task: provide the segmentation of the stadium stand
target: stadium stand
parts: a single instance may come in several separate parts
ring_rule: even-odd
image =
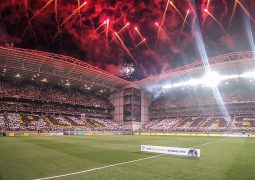
[[[95,118],[83,118],[78,116],[62,115],[49,115],[43,114],[45,115],[33,114],[13,113],[7,112],[9,113],[1,113],[0,116],[0,125],[1,129],[4,129],[5,124],[6,126],[5,130],[16,131],[39,131],[37,130],[43,131],[70,129],[79,128],[89,130],[99,130],[120,131],[124,129],[121,126],[116,123],[111,120],[113,119]],[[71,123],[74,122],[76,123]]]
[[[112,104],[108,100],[103,97],[98,96],[92,93],[87,93],[80,90],[47,84],[22,81],[18,81],[6,78],[1,78],[0,83],[0,129],[7,131],[49,131],[80,128],[87,130],[97,130],[102,131],[109,130],[114,131],[119,130],[123,130],[122,126],[119,125],[113,121],[110,113],[114,108]],[[84,117],[81,117],[82,113]]]
[[[48,85],[47,86],[34,83],[21,81],[19,82],[8,79],[1,79],[0,84],[0,98],[19,99],[37,101],[57,103],[75,105],[81,105],[87,107],[96,107],[106,109],[113,109],[113,105],[108,101],[100,97],[90,94],[81,92],[70,88],[66,88]]]
[[[174,118],[166,119],[158,120],[160,119],[153,120],[148,123],[144,124],[141,128],[140,131],[149,132],[209,132],[227,132],[231,133],[238,132],[255,132],[255,121],[253,120],[245,120],[250,118],[243,118],[232,117],[229,122],[228,120],[227,122],[228,117],[197,117],[187,118],[183,117],[185,118]]]
[[[150,121],[142,125],[139,131],[168,132],[230,132],[228,133],[237,132],[255,132],[255,110],[254,101],[255,103],[254,85],[244,80],[239,80],[227,85],[219,87],[222,100],[225,104],[220,105],[214,96],[213,91],[209,88],[205,88],[201,87],[194,90],[194,88],[179,88],[163,92],[153,100],[150,106]]]

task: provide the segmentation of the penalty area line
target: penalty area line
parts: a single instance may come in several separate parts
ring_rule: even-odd
[[[154,158],[166,155],[167,154],[158,154],[160,155],[156,155],[144,158],[128,161],[120,163],[112,164],[113,165],[108,165],[96,168],[89,169],[81,171],[79,171],[71,173],[59,175],[47,177],[34,179],[32,180],[44,180],[53,179],[69,176],[85,173],[94,171],[108,168],[122,165],[127,164],[128,164],[141,161]],[[191,147],[190,148],[200,147],[203,146],[214,143],[220,140],[223,140],[221,139],[217,139],[217,140],[210,142],[206,143]]]

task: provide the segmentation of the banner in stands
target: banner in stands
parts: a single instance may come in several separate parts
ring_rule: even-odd
[[[45,132],[41,133],[35,132],[8,132],[7,135],[12,137],[16,136],[14,137],[21,136],[59,136],[63,135],[63,132],[51,132],[47,133]]]
[[[227,137],[250,137],[250,135],[248,134],[225,134],[222,136]]]
[[[200,136],[207,137],[205,136],[216,137],[255,137],[255,135],[249,134],[239,134],[241,133],[237,134],[213,134],[213,133],[211,134],[197,133],[198,134],[194,133],[157,133],[143,132],[141,133],[135,133],[135,135],[147,135],[156,136],[154,135],[159,136],[168,136],[166,135],[171,136]]]
[[[20,132],[11,132],[7,134],[9,135],[8,136],[12,137],[17,136],[29,136],[29,134],[28,133]]]
[[[162,132],[164,133],[152,132],[142,132],[140,133],[135,133],[135,135],[151,135],[162,136],[160,135],[165,136],[163,135],[168,136],[166,135],[171,136],[222,136],[222,134],[212,134],[196,133],[168,133]]]
[[[165,154],[174,155],[183,156],[196,157],[200,157],[200,149],[186,148],[171,147],[159,146],[145,145],[141,145],[141,151],[144,152],[154,153]]]

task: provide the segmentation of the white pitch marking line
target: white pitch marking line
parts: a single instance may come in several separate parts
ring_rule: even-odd
[[[88,169],[87,170],[79,171],[71,173],[61,175],[53,176],[42,178],[32,179],[35,180],[45,180],[58,178],[63,177],[75,175],[83,173],[85,173],[89,172],[103,169],[111,167],[118,166],[122,165],[136,162],[145,160],[154,158],[159,157],[167,154],[160,154],[158,155],[148,157],[135,160],[123,162],[122,163],[118,163],[110,165],[100,167],[96,168]],[[217,141],[221,140],[222,139],[218,139],[218,140],[210,142],[203,144],[197,146],[191,147],[190,148],[198,147],[214,143]]]
[[[217,141],[225,139],[225,138],[221,139],[218,139],[214,141],[206,143],[199,145],[191,147],[189,148],[194,148],[203,146],[217,142]]]
[[[80,171],[72,173],[66,174],[55,176],[48,177],[35,179],[33,180],[42,180],[51,179],[63,177],[68,176],[84,173],[93,171],[107,168],[121,165],[126,164],[127,164],[131,163],[145,160],[154,158],[165,155],[166,154],[159,154],[161,155],[157,155],[148,157],[135,160],[119,163],[114,164],[100,167],[86,170],[82,171]]]

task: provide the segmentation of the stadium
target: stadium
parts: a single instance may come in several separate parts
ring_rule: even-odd
[[[166,0],[119,1],[45,0],[38,2],[31,0],[18,1],[14,0],[8,2],[0,2],[0,174],[0,180],[19,179],[43,180],[52,179],[171,179],[255,180],[255,174],[255,54],[254,35],[255,1],[241,0],[195,0],[182,2]]]

